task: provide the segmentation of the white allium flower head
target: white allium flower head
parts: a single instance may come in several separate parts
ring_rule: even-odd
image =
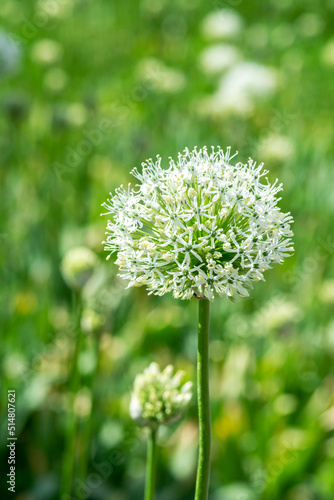
[[[142,173],[134,168],[133,175],[141,181],[135,188],[118,188],[114,196],[102,205],[107,209],[106,215],[112,214],[113,220],[108,221],[105,249],[111,253],[117,252],[116,264],[120,267],[120,276],[130,281],[128,287],[145,285],[150,293],[161,295],[171,291],[175,298],[188,299],[192,297],[213,299],[215,295],[226,296],[234,302],[236,295],[247,296],[252,281],[264,280],[263,273],[275,263],[281,263],[293,250],[290,225],[293,221],[290,213],[282,213],[277,204],[280,199],[276,195],[283,189],[277,180],[271,185],[268,180],[262,163],[258,165],[250,158],[246,164],[239,163],[233,164],[229,146],[225,151],[213,148],[210,153],[206,148],[190,151],[186,149],[184,154],[179,154],[177,162],[170,158],[168,169],[162,169],[160,156],[155,163],[152,159],[143,164]]]
[[[161,371],[158,363],[152,363],[149,367],[144,370],[143,374],[137,375],[135,382],[130,404],[130,412],[131,416],[139,426],[147,426],[152,428],[156,428],[160,425],[166,425],[179,419],[187,408],[192,397],[192,382],[183,383],[184,375],[184,371],[178,371],[174,374],[174,368],[171,364]]]

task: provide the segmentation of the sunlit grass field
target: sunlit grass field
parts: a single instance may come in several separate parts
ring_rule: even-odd
[[[211,375],[213,438],[211,500],[332,500],[334,496],[334,231],[334,139],[334,0],[207,1],[195,0],[113,0],[0,0],[0,104],[1,216],[0,239],[1,279],[0,297],[1,345],[1,476],[7,475],[7,389],[16,389],[16,494],[8,493],[5,480],[0,487],[2,497],[23,500],[59,500],[64,450],[70,438],[77,456],[88,456],[87,466],[75,472],[73,499],[136,500],[143,497],[146,443],[144,431],[136,430],[128,411],[133,378],[153,360],[164,366],[172,362],[195,382],[197,310],[194,301],[177,301],[168,296],[152,297],[140,288],[126,290],[112,259],[106,263],[102,242],[107,221],[101,205],[118,185],[136,181],[128,173],[146,159],[160,154],[164,165],[186,147],[231,146],[243,163],[250,157],[265,164],[272,182],[277,176],[284,186],[281,208],[294,216],[295,256],[266,274],[266,282],[256,284],[250,298],[239,299],[236,304],[218,298],[212,306]],[[183,421],[161,431],[156,500],[187,500],[193,498],[197,455],[197,413],[195,398]],[[85,245],[98,254],[99,263],[81,295],[84,307],[97,312],[103,325],[98,334],[85,334],[82,338],[77,369],[79,378],[76,388],[70,387],[71,365],[79,330],[73,319],[73,298],[60,273],[60,264],[68,249]],[[68,429],[69,414],[76,421],[71,434]]]

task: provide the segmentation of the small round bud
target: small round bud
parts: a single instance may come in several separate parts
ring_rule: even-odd
[[[82,314],[81,319],[81,328],[84,333],[89,334],[95,333],[99,331],[103,325],[104,324],[104,320],[103,316],[99,314],[95,311],[91,309],[85,309]]]
[[[94,269],[97,264],[97,258],[96,254],[86,247],[77,247],[68,251],[61,264],[61,272],[65,281],[69,287],[75,290],[81,290],[83,287],[91,276]]]
[[[145,369],[143,374],[137,375],[134,385],[134,390],[132,394],[130,406],[130,412],[131,416],[139,426],[146,426],[155,429],[160,425],[166,425],[179,419],[187,407],[192,397],[192,382],[183,383],[184,371],[179,371],[174,374],[174,369],[172,365],[169,365],[162,371],[157,363],[152,363],[149,367]]]

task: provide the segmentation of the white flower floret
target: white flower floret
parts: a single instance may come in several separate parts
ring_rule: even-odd
[[[162,169],[160,156],[156,162],[149,160],[144,164],[141,174],[135,169],[132,174],[142,183],[135,189],[121,187],[116,190],[116,194],[103,205],[112,217],[107,226],[107,239],[104,243],[109,256],[116,251],[118,255],[116,262],[120,269],[120,276],[129,281],[129,286],[146,286],[149,292],[159,295],[172,292],[174,297],[185,299],[206,297],[211,300],[217,295],[225,295],[234,302],[236,295],[247,296],[252,281],[264,280],[263,273],[275,263],[280,263],[293,252],[291,224],[293,220],[290,213],[283,213],[277,205],[280,199],[277,195],[283,188],[277,181],[270,185],[262,163],[258,165],[250,158],[246,164],[239,163],[231,164],[230,147],[225,152],[220,149],[209,152],[204,148],[198,151],[195,147],[194,151],[185,150],[184,154],[179,154],[177,161],[170,159],[169,168]],[[141,188],[150,185],[152,189]]]

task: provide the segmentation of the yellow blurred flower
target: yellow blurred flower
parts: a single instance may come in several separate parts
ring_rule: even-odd
[[[35,312],[37,308],[38,302],[37,296],[33,292],[29,291],[20,291],[15,295],[14,300],[14,307],[17,314],[24,315],[28,315]]]
[[[213,432],[219,439],[225,440],[230,437],[240,434],[245,428],[245,416],[243,413],[242,407],[238,401],[233,401],[225,405],[221,416],[213,422]]]

